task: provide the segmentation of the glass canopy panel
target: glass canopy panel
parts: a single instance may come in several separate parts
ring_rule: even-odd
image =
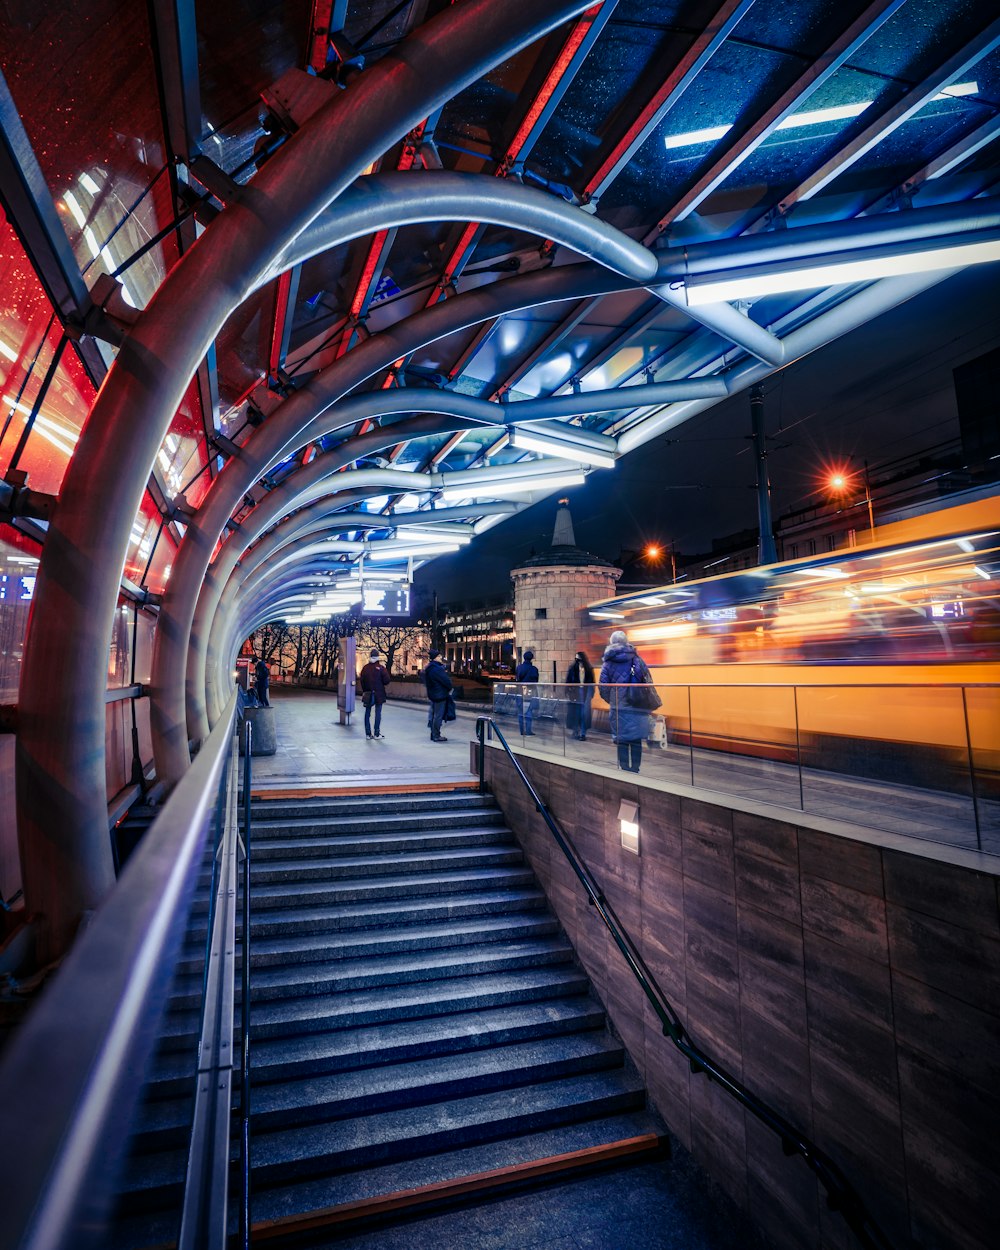
[[[230,315],[216,339],[220,407],[224,409],[234,405],[267,374],[274,317],[276,282],[271,282],[251,296]]]
[[[208,0],[196,0],[195,9],[198,38],[198,55],[203,118],[210,130],[224,132],[227,140],[221,150],[230,152],[241,136],[257,131],[257,111],[261,92],[279,78],[289,68],[306,65],[311,0],[236,0],[223,6]],[[225,166],[233,169],[239,160]]]
[[[206,455],[203,420],[197,383],[194,379],[189,385],[157,456],[156,471],[168,498],[172,499],[183,490],[189,504],[197,507],[211,484],[211,477],[205,469]]]
[[[0,14],[0,64],[79,263],[90,285],[102,271],[110,271],[172,219],[168,178],[156,178],[166,163],[147,6],[126,0],[93,0],[84,6],[67,0],[49,0],[41,6],[6,6]],[[142,306],[177,255],[173,242],[161,242],[127,271],[126,288],[136,306]],[[145,198],[113,240],[110,236],[145,191]]]
[[[648,223],[650,216],[664,211],[693,181],[714,156],[725,150],[725,133],[701,146],[666,147],[666,140],[707,132],[716,136],[723,127],[739,127],[744,118],[748,121],[764,110],[768,102],[793,81],[802,68],[800,60],[778,50],[744,46],[730,41],[723,45],[641,147],[601,199],[601,215],[620,225]]]
[[[578,72],[528,159],[527,168],[579,188],[588,172],[598,164],[603,148],[611,141],[612,121],[627,124],[645,99],[652,95],[671,67],[681,59],[692,41],[689,31],[699,19],[689,20],[688,12],[693,9],[707,17],[713,7],[709,4],[637,3],[620,3],[593,50]],[[612,117],[621,108],[620,118]]]
[[[31,432],[15,467],[27,472],[30,488],[52,494],[57,494],[84,421],[93,401],[96,391],[71,344],[64,351],[33,423]],[[54,327],[31,379],[18,400],[13,392],[5,387],[1,412],[5,419],[14,410],[0,445],[0,472],[6,472],[16,444],[28,420],[44,373],[49,364],[59,337]]]
[[[0,539],[0,701],[11,704],[17,698],[24,641],[29,610],[34,590],[40,548],[37,544],[6,526]]]
[[[163,541],[163,536],[156,542],[163,518],[147,490],[144,494],[141,506],[132,527],[124,569],[124,576],[134,583],[141,584],[155,544],[158,548]]]

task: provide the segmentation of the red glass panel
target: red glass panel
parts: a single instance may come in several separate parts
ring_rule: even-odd
[[[94,261],[86,275],[89,283],[103,270],[113,268],[172,219],[169,180],[163,176],[128,223],[110,243],[107,238],[167,162],[149,27],[148,6],[129,0],[46,0],[45,4],[0,6],[0,65],[82,268]],[[152,250],[123,276],[135,305],[143,306],[177,255],[172,240]]]

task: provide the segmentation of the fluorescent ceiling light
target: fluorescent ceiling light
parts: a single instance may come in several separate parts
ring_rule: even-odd
[[[775,131],[802,128],[838,121],[851,119],[863,113],[874,101],[867,100],[851,104],[813,110],[805,110],[795,113],[784,119],[775,127]],[[725,136],[733,127],[727,124],[664,137],[664,145],[667,150],[701,145],[717,141]],[[933,101],[979,94],[979,82],[968,82],[954,85],[945,89],[933,97]]]
[[[11,363],[16,363],[19,357],[18,352],[9,346],[7,342],[0,338],[0,354],[7,358]]]
[[[459,546],[468,545],[472,540],[473,534],[444,531],[437,533],[422,531],[415,531],[409,527],[399,527],[396,533],[397,538],[406,542],[408,546],[413,545],[418,546],[428,543],[435,544],[445,542]]]
[[[517,448],[553,455],[601,468],[613,468],[616,462],[616,457],[612,452],[578,443],[561,440],[532,432],[528,432],[515,427],[510,434],[510,444]]]
[[[471,483],[443,488],[441,498],[445,500],[486,499],[501,499],[507,496],[533,493],[537,491],[550,491],[583,484],[585,478],[583,472],[546,475],[542,474],[529,478],[506,480],[501,479],[485,480],[480,484]]]
[[[702,282],[689,282],[686,289],[687,302],[691,307],[726,301],[757,298],[788,292],[872,281],[888,277],[903,276],[1000,260],[1000,240],[977,242],[893,255],[873,256],[869,258],[775,270],[765,273],[744,272]]]
[[[387,545],[386,549],[382,551],[372,550],[367,553],[367,558],[375,561],[405,559],[411,556],[419,558],[429,554],[452,552],[460,550],[460,543],[450,543],[428,544],[416,546],[394,547]]]

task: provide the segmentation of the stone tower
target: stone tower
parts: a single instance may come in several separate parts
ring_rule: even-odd
[[[623,570],[576,547],[572,521],[567,500],[559,500],[551,548],[543,553],[532,557],[511,571],[514,593],[517,650],[520,657],[527,648],[533,650],[541,682],[552,682],[555,661],[556,680],[561,681],[587,634],[583,610],[589,603],[612,597]]]

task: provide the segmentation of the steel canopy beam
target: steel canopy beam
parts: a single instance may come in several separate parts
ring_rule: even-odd
[[[39,567],[21,677],[17,772],[19,840],[28,906],[46,918],[38,958],[51,959],[68,946],[81,916],[104,898],[114,879],[105,825],[104,684],[106,652],[129,535],[153,462],[185,389],[221,325],[273,259],[394,139],[494,65],[587,6],[577,0],[536,0],[530,8],[497,6],[490,0],[469,0],[442,12],[335,96],[277,151],[166,277],[155,297],[125,338],[72,456]]]

